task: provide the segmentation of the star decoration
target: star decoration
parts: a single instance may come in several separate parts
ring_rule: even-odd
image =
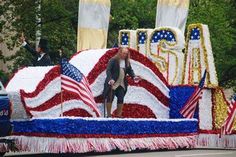
[[[144,44],[147,38],[147,33],[145,32],[140,32],[138,37],[138,41],[139,43],[137,44]]]
[[[192,29],[190,35],[190,39],[193,40],[199,40],[200,38],[200,29],[195,27],[195,28]]]
[[[129,37],[128,33],[124,32],[122,32],[121,43],[121,45],[128,45],[129,41]]]
[[[174,35],[173,32],[172,32],[168,30],[160,30],[162,31],[155,32],[153,35],[152,40],[151,38],[152,42],[152,43],[156,43],[164,39],[165,40],[168,42],[175,42],[176,40]]]

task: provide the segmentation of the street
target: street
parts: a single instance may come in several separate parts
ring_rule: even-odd
[[[144,151],[136,151],[127,153],[115,151],[116,152],[104,153],[96,153],[76,154],[38,154],[24,153],[18,154],[20,153],[8,153],[4,156],[11,157],[27,157],[31,156],[38,157],[49,157],[53,156],[60,157],[236,157],[236,150],[216,150],[210,149],[212,150],[200,149],[197,149],[193,150],[186,150],[166,151],[150,151],[152,152]]]

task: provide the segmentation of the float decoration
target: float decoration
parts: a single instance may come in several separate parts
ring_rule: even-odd
[[[123,47],[127,47],[134,48],[135,50],[136,46],[136,43],[137,45],[136,40],[136,31],[134,30],[120,30],[119,33],[119,37],[118,42],[119,40],[119,45],[121,45]]]
[[[183,75],[182,73],[183,69],[184,54],[181,52],[185,45],[185,39],[183,34],[178,28],[168,27],[160,27],[155,29],[136,29],[136,35],[132,35],[132,37],[130,37],[134,30],[121,30],[119,33],[119,44],[123,47],[128,47],[133,48],[137,50],[151,60],[158,68],[164,76],[168,83],[172,85],[177,85],[181,83]],[[128,44],[131,42],[132,46]],[[125,37],[121,37],[122,34]],[[136,38],[136,41],[133,39]]]
[[[227,109],[229,104],[225,98],[223,91],[219,89],[217,76],[214,63],[214,56],[213,56],[208,26],[203,24],[198,23],[189,25],[186,40],[186,46],[183,33],[176,28],[168,27],[161,27],[153,29],[137,29],[136,32],[137,49],[155,64],[166,79],[170,87],[170,118],[182,118],[182,115],[178,112],[184,103],[184,100],[188,97],[191,92],[199,83],[205,69],[207,70],[207,75],[205,87],[203,90],[202,98],[199,102],[198,109],[195,114],[195,117],[199,119],[199,138],[197,144],[200,147],[218,147],[222,148],[226,147],[235,148],[236,141],[234,137],[236,126],[236,122],[234,122],[234,130],[232,135],[228,135],[223,138],[219,138],[220,130],[219,130],[227,116]],[[170,53],[175,56],[176,60],[169,60],[165,58]],[[171,71],[170,75],[167,75],[168,66]],[[183,48],[185,48],[185,54],[182,53]],[[174,82],[169,78],[176,78]]]
[[[194,85],[198,84],[203,74],[205,68],[207,71],[206,86],[209,87],[217,87],[218,85],[218,81],[216,72],[215,67],[213,54],[210,40],[210,36],[208,26],[203,24],[192,24],[188,26],[187,39],[186,52],[185,59],[184,78],[183,83],[185,84],[189,84]]]
[[[226,116],[228,104],[222,91],[218,87],[209,37],[209,32],[207,26],[200,24],[194,24],[189,26],[187,41],[187,48],[185,58],[185,63],[195,64],[194,71],[190,76],[187,70],[192,66],[184,65],[184,55],[182,52],[185,42],[183,34],[178,29],[169,27],[163,27],[152,29],[124,30],[120,31],[119,40],[121,46],[130,48],[131,58],[131,64],[136,74],[143,78],[139,83],[135,83],[132,79],[128,78],[129,87],[125,102],[123,115],[125,119],[115,119],[93,118],[97,116],[71,93],[68,92],[62,93],[60,89],[60,75],[58,66],[44,67],[26,67],[18,71],[9,82],[6,88],[12,101],[12,117],[24,120],[13,120],[14,128],[12,136],[7,137],[10,139],[15,138],[19,149],[23,151],[56,153],[61,152],[72,152],[76,153],[96,151],[97,152],[104,152],[116,149],[127,151],[138,149],[145,149],[154,150],[159,149],[196,148],[214,148],[218,147],[223,148],[236,148],[235,122],[233,134],[224,136],[220,138],[220,128]],[[107,49],[87,50],[78,52],[70,59],[70,63],[79,69],[87,78],[100,111],[103,115],[104,108],[102,95],[104,80],[106,76],[105,70],[109,59],[117,53],[118,49]],[[179,112],[198,84],[200,73],[204,66],[208,71],[208,78],[206,86],[203,90],[202,99],[198,102],[200,103],[194,117],[197,119],[184,119]],[[0,151],[8,150],[4,145],[0,145]],[[192,83],[184,83],[192,75]],[[193,56],[193,51],[189,51],[191,47],[197,48]],[[113,103],[112,113],[116,112],[116,107]],[[60,99],[61,94],[64,94],[64,100]],[[139,52],[131,48],[136,48],[143,52]],[[29,116],[34,117],[28,120]],[[66,117],[58,117],[62,115]]]
[[[21,97],[21,101],[12,98],[13,106],[22,106],[22,112],[25,111],[31,117],[58,117],[62,115],[68,116],[97,117],[97,115],[88,107],[71,92],[61,90],[60,70],[58,66],[52,67],[37,67],[38,76],[44,76],[43,80],[34,79],[35,73],[33,68],[24,68],[18,71],[8,84],[6,88],[7,91],[11,91],[10,97],[14,98],[13,95],[17,98]],[[130,79],[128,79],[130,84],[127,95],[125,98],[125,108],[128,109],[123,112],[127,117],[138,118],[169,118],[169,91],[168,84],[163,76],[156,66],[149,60],[141,54],[131,48],[131,63],[136,74],[141,76],[144,79],[138,83],[136,83]],[[82,51],[76,54],[71,58],[70,63],[76,66],[87,78],[90,84],[91,89],[99,107],[101,115],[103,113],[104,103],[101,98],[105,79],[105,70],[109,60],[112,57],[117,53],[118,49],[114,48],[109,50],[92,50]],[[29,81],[24,83],[32,87],[29,89],[21,84],[16,85],[21,79],[27,77]],[[142,111],[142,114],[134,114],[137,110]],[[113,105],[112,111],[116,111],[116,105]],[[12,88],[14,84],[16,88]],[[89,60],[86,58],[92,58]],[[81,110],[85,110],[82,113]]]
[[[13,124],[15,125],[13,133],[8,139],[15,139],[17,147],[22,151],[38,152],[45,153],[68,153],[66,152],[74,153],[97,152],[105,152],[113,150],[117,148],[122,151],[130,151],[138,149],[147,149],[151,150],[162,149],[193,148],[196,140],[197,130],[197,119],[187,120],[177,120],[164,119],[160,120],[154,119],[126,119],[80,118],[45,118],[43,119],[33,119],[30,121],[26,120],[18,121],[14,121]],[[9,149],[3,146],[2,149]]]

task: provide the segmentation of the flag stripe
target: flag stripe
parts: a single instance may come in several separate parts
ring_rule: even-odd
[[[194,104],[191,108],[184,113],[183,112],[183,116],[189,118],[193,117],[194,113],[193,115],[194,112],[193,111],[195,110],[195,106]]]
[[[84,89],[85,88],[84,90],[88,93],[91,98],[94,98],[93,94],[92,94],[91,90],[87,89],[89,88],[87,87],[85,82],[84,81],[84,77],[81,82],[81,86],[82,84]],[[92,100],[93,100],[94,99],[92,99]]]
[[[226,125],[226,129],[229,130],[230,130],[230,127],[231,129],[233,124],[235,112],[234,110],[233,112],[230,116],[230,118],[229,118],[227,123],[225,123],[229,125]],[[232,118],[231,119],[231,117],[232,117]]]
[[[221,135],[231,134],[233,130],[234,118],[235,120],[236,112],[236,104],[234,99],[234,97],[228,107],[228,115],[226,119],[221,128]]]
[[[81,96],[82,94],[80,92],[75,89],[74,89],[71,87],[65,86],[63,85],[64,90],[70,91],[76,93],[81,97],[79,98],[83,97]],[[99,112],[97,111],[96,110],[93,105],[94,104],[91,104],[90,100],[84,97],[85,98],[81,99],[85,104],[92,108],[94,111]]]
[[[192,104],[195,100],[196,99],[198,98],[199,94],[201,91],[199,88],[195,90],[193,94],[189,99],[187,102],[187,103],[186,107],[191,106],[191,102]]]
[[[67,84],[67,82],[62,82],[62,88],[65,90],[71,91],[77,93],[80,98],[81,99],[87,103],[85,104],[87,104],[95,110],[96,106],[95,108],[95,101],[94,103],[90,101],[92,100],[84,93],[80,91],[81,90],[77,88],[70,84]]]
[[[80,99],[82,99],[92,105],[94,104],[90,103],[90,98],[86,95],[79,91],[81,90],[77,88],[72,85],[68,84],[65,82],[63,82],[62,85],[63,90],[66,90],[71,91],[77,93]],[[81,98],[82,97],[84,98]]]
[[[77,91],[75,92],[78,93],[81,100],[82,99],[84,100],[93,106],[95,106],[95,103],[92,101],[91,100],[86,94],[87,93],[80,92],[80,89],[77,88],[72,85],[68,84],[64,82],[62,84],[62,88],[65,90],[69,90],[69,91],[73,90],[73,92]],[[81,98],[82,97],[84,98]]]
[[[181,109],[181,114],[185,114],[186,115],[185,113],[189,111],[190,110],[192,109],[190,108],[195,108],[195,104],[196,106],[199,99],[199,97],[197,97],[198,95],[201,91],[200,90],[194,98],[193,96],[193,100],[192,100],[187,104],[189,105],[186,105],[183,109],[182,111]]]
[[[89,95],[93,98],[93,96],[91,90],[87,89],[89,88],[85,86],[87,85],[83,83],[83,86],[72,79],[67,76],[62,75],[62,79],[66,81],[71,82],[73,84],[74,84],[80,88],[81,88],[85,91],[87,91]],[[82,78],[81,83],[83,80]]]
[[[182,111],[183,113],[187,111],[189,109],[193,107],[195,105],[189,105],[185,107]],[[198,97],[195,97],[191,102],[191,104],[194,104],[199,100]]]
[[[90,100],[94,102],[94,105],[96,105],[95,101],[93,101],[93,97],[92,93],[91,93],[85,89],[88,89],[84,87],[86,86],[84,84],[83,86],[74,81],[68,77],[66,76],[62,76],[62,83],[65,82],[63,83],[67,82],[67,84],[70,83],[68,84],[75,86],[73,87],[77,88],[86,95],[87,95],[88,99],[92,99]]]
[[[180,113],[183,114],[184,117],[187,117],[189,115],[193,115],[196,107],[197,105],[198,100],[197,99],[196,104],[194,102],[193,105],[189,108],[187,108],[189,109],[184,111],[186,112]]]
[[[183,117],[188,118],[193,118],[194,114],[198,104],[199,99],[201,99],[201,95],[203,94],[202,90],[204,86],[204,84],[206,77],[206,69],[204,73],[204,74],[198,86],[195,90],[191,96],[185,104],[180,111],[180,115],[181,113]]]

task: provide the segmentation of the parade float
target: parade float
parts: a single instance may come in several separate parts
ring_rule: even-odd
[[[106,75],[105,71],[109,60],[117,53],[118,48],[104,49],[95,49],[80,51],[74,54],[69,61],[73,65],[82,72],[88,81],[99,110],[95,110],[82,102],[75,93],[61,89],[61,73],[59,65],[44,67],[25,67],[18,70],[12,77],[6,87],[11,103],[11,120],[14,127],[11,135],[6,138],[15,140],[18,151],[57,153],[64,153],[105,152],[115,150],[130,151],[138,149],[146,149],[150,150],[165,149],[192,148],[236,148],[236,123],[235,121],[233,134],[220,137],[220,129],[227,116],[227,108],[229,104],[225,98],[224,94],[218,83],[211,46],[209,31],[207,25],[199,24],[193,24],[188,27],[186,40],[183,33],[178,28],[170,27],[161,27],[153,29],[119,30],[119,43],[121,47],[128,47],[131,55],[131,64],[136,74],[143,79],[138,83],[128,78],[129,87],[124,101],[123,118],[104,118],[104,103],[102,97],[103,86]],[[202,96],[199,102],[193,119],[186,119],[180,114],[180,110],[195,90],[203,74],[204,69],[208,70]],[[8,151],[7,145],[1,145],[1,152]],[[116,113],[116,105],[113,104],[112,112]]]
[[[196,86],[198,86],[205,69],[207,70],[207,75],[202,96],[202,99],[199,100],[199,104],[195,116],[198,120],[198,136],[196,139],[196,147],[215,148],[224,148],[226,147],[235,148],[235,135],[236,123],[234,120],[233,134],[220,137],[220,130],[227,117],[230,104],[226,99],[223,90],[218,85],[217,73],[215,67],[210,38],[210,33],[207,25],[197,23],[199,24],[192,24],[188,26],[186,39],[184,39],[184,34],[176,28],[170,27],[162,27],[154,29],[137,29],[135,34],[132,30],[120,30],[119,35],[119,43],[124,47],[131,47],[137,49],[156,65],[167,81],[169,85],[170,93],[169,91],[170,99],[169,103],[170,105],[170,118],[183,118],[179,112],[193,91]],[[132,40],[136,37],[136,40]]]

